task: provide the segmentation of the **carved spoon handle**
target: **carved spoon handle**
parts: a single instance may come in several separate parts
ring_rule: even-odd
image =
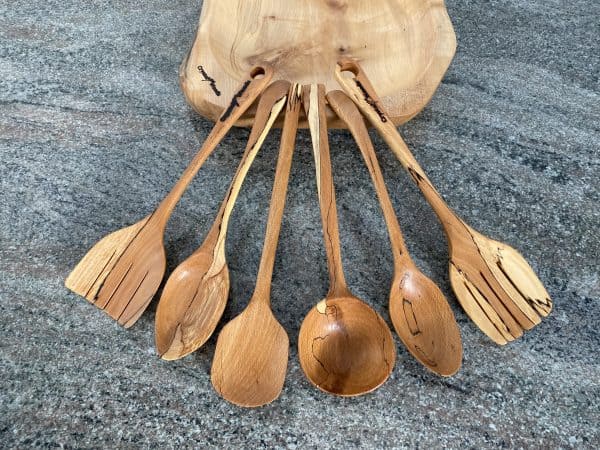
[[[215,255],[216,255],[214,266],[221,267],[224,262],[224,247],[230,216],[244,180],[256,156],[274,123],[285,105],[290,84],[288,81],[279,80],[270,85],[262,95],[258,105],[252,130],[248,139],[244,153],[215,220],[208,235],[207,240],[216,239]]]
[[[301,85],[293,84],[289,91],[277,164],[269,214],[266,227],[264,244],[258,272],[256,285],[253,299],[258,299],[269,304],[273,269],[285,203],[298,125],[301,103]]]
[[[395,126],[381,105],[381,102],[367,77],[355,60],[345,57],[336,64],[335,77],[349,97],[357,104],[360,109],[379,132],[404,167],[409,173],[432,207],[442,223],[448,236],[463,235],[467,226],[446,203],[434,187],[398,132]]]
[[[312,84],[303,87],[303,103],[309,126],[312,141],[315,163],[317,185],[322,221],[322,225],[330,279],[330,285],[328,297],[343,297],[351,295],[346,285],[342,264],[337,213],[327,131],[327,122],[325,110],[325,89],[323,85]]]
[[[377,157],[362,115],[354,103],[344,92],[338,90],[327,92],[328,103],[338,116],[346,125],[353,136],[357,144],[372,178],[381,206],[388,229],[394,261],[396,268],[402,265],[412,264],[401,230],[400,226],[388,193]]]
[[[192,160],[168,195],[162,200],[152,216],[152,220],[157,220],[163,231],[174,208],[190,183],[203,164],[231,128],[263,91],[270,81],[273,75],[273,69],[267,65],[261,65],[253,68],[247,78],[242,81],[228,107],[217,121],[202,147]]]

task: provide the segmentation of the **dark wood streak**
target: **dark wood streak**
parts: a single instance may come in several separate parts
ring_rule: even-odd
[[[228,107],[225,112],[221,115],[220,120],[221,122],[225,122],[233,112],[235,108],[240,106],[237,99],[241,98],[251,82],[251,80],[246,80],[242,86],[239,90],[233,97]]]
[[[324,336],[318,336],[313,339],[311,347],[311,352],[314,358],[328,375],[325,379],[326,381],[328,377],[330,372],[329,371],[320,359],[318,358],[314,347],[316,343],[316,341],[325,341],[328,336],[329,338],[329,334],[328,334]]]
[[[424,180],[424,177],[417,171],[414,168],[410,167],[409,166],[408,170],[415,183],[418,185]]]
[[[480,309],[483,314],[499,333],[506,339],[505,334],[512,335],[509,330],[504,323],[500,317],[500,320],[503,325],[505,329],[504,332],[500,329],[495,321],[488,315],[486,311],[482,306],[478,298],[474,293],[469,285],[464,281],[464,286],[471,296],[474,301],[476,302]],[[486,296],[479,290],[477,286],[471,283],[476,290],[484,301],[493,309]],[[461,274],[465,275],[457,268]]]
[[[410,331],[413,337],[418,335],[422,333],[419,327],[413,307],[412,302],[405,298],[403,298],[403,307],[405,314],[406,319],[407,317],[407,323]],[[408,320],[409,316],[412,316],[413,324]]]
[[[96,277],[86,293],[85,296],[87,299],[94,286],[98,281],[104,271],[107,268],[114,257],[116,253],[116,249],[115,249],[110,257],[102,268],[99,272],[97,277]],[[94,302],[97,297],[96,296],[103,284],[102,282],[99,288],[94,297]],[[107,276],[108,278],[108,273]]]
[[[131,245],[144,229],[146,226],[155,215],[158,209],[158,208],[152,212],[148,218],[136,233],[131,239],[123,250],[119,255],[116,260],[113,266],[109,272],[100,285],[93,299],[93,303],[96,303],[105,283],[110,276],[117,265],[123,256],[127,251]],[[107,306],[105,304],[104,308]]]
[[[109,305],[112,300],[127,276],[131,270],[133,266],[133,263],[129,265],[129,266],[125,273],[117,285],[114,289],[111,294],[107,300],[105,306],[104,304],[103,309],[106,309]]]
[[[378,115],[382,123],[384,123],[388,121],[387,117],[383,111],[382,111],[377,103],[371,96],[368,91],[358,79],[354,79],[358,87],[362,92],[364,96],[365,101],[373,108]]]
[[[149,271],[146,271],[140,282],[134,291],[129,300],[119,315],[118,319],[116,320],[120,321],[122,317],[134,299],[149,273]]]
[[[483,280],[487,285],[492,292],[496,297],[507,313],[515,322],[519,327],[523,327],[510,309],[505,302],[502,297],[497,291],[497,290],[493,288],[490,282],[486,276],[480,270],[479,274]],[[508,295],[504,290],[501,285],[499,281],[493,275],[490,270],[491,275],[498,284],[501,289]],[[515,336],[512,332],[510,334],[517,338],[519,336]]]
[[[420,346],[416,345],[413,347],[416,349],[423,359],[427,361],[428,365],[429,365],[433,367],[437,367],[437,362],[431,359],[428,355]]]
[[[522,291],[516,284],[509,275],[504,268],[500,260],[498,260],[496,264],[500,270],[514,288],[533,309],[539,312],[540,308],[542,313],[548,313],[548,308],[549,310],[552,304],[551,299],[544,299],[546,300],[538,299],[534,299],[530,297],[525,295]]]
[[[221,91],[217,88],[215,79],[209,76],[201,64],[197,68],[203,77],[203,81],[207,81],[212,89],[216,96],[220,96],[221,95]]]

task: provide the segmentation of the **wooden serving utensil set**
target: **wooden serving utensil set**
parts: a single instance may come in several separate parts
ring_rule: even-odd
[[[298,127],[309,127],[316,170],[316,181],[329,274],[329,291],[308,313],[300,327],[298,350],[301,366],[309,381],[323,391],[342,396],[356,396],[375,390],[389,378],[396,360],[395,342],[385,319],[348,289],[343,270],[328,135],[329,128],[347,128],[354,138],[374,184],[388,230],[394,262],[394,274],[389,297],[389,312],[395,331],[410,353],[429,370],[443,376],[455,375],[462,363],[462,339],[452,311],[439,287],[419,270],[408,253],[367,128],[369,122],[381,135],[438,216],[448,239],[450,280],[457,299],[471,320],[495,343],[503,345],[518,338],[551,312],[552,304],[547,291],[525,259],[512,247],[484,236],[465,223],[443,200],[400,136],[396,125],[410,119],[427,103],[453,55],[456,37],[440,0],[397,1],[397,15],[373,14],[378,8],[391,8],[395,2],[368,2],[291,0],[289,7],[300,13],[298,23],[310,23],[314,29],[336,23],[331,39],[320,39],[302,32],[303,26],[289,27],[279,2],[228,0],[205,0],[198,35],[181,71],[182,88],[191,104],[207,117],[217,118],[212,131],[177,183],[151,214],[130,226],[103,237],[83,258],[66,279],[66,286],[101,309],[126,328],[135,324],[161,286],[166,266],[163,236],[171,213],[199,169],[234,125],[252,125],[246,148],[215,219],[201,246],[175,269],[166,282],[156,311],[155,333],[157,353],[165,360],[179,359],[202,347],[215,331],[228,301],[230,284],[225,245],[230,216],[246,175],[273,125],[283,127],[264,242],[255,288],[245,310],[219,331],[211,372],[212,385],[223,398],[239,406],[257,407],[275,400],[283,389],[288,360],[289,338],[270,309],[271,281]],[[386,38],[402,39],[405,32],[421,43],[416,52],[402,46],[408,69],[397,73],[381,61],[388,59]],[[260,47],[275,36],[282,36],[282,30],[293,34],[299,50],[296,60],[282,47],[267,49]],[[382,101],[366,74],[372,68],[376,85],[381,84],[387,101]],[[243,61],[260,60],[249,71],[240,73]],[[307,72],[316,74],[321,83],[304,83]],[[239,36],[253,36],[253,45],[240,45]],[[211,47],[209,37],[221,34],[221,45]],[[329,58],[336,54],[330,71],[320,58]],[[220,69],[224,76],[218,82],[208,74]],[[358,22],[373,25],[353,31]],[[373,45],[376,50],[366,54],[367,45]],[[378,23],[393,16],[394,23]],[[226,32],[235,23],[237,33]],[[304,64],[297,63],[310,54]]]
[[[462,363],[462,345],[459,330],[451,309],[440,289],[416,267],[409,255],[389,197],[364,118],[378,130],[434,210],[446,231],[450,250],[450,279],[457,298],[473,322],[497,344],[507,344],[535,326],[553,308],[548,293],[524,258],[513,248],[488,238],[471,228],[451,210],[430,182],[397,131],[365,73],[354,59],[344,58],[337,63],[335,75],[343,90],[325,91],[324,85],[300,85],[281,80],[270,83],[274,71],[266,64],[254,68],[240,86],[203,145],[178,182],[153,213],[137,223],[104,237],[85,255],[66,280],[66,286],[101,309],[126,328],[132,326],[146,309],[161,284],[165,270],[164,232],[169,217],[191,180],[230,128],[257,98],[258,104],[252,129],[241,161],[214,222],[200,248],[174,270],[165,285],[156,313],[156,345],[159,355],[166,360],[180,359],[201,347],[214,332],[223,313],[229,295],[229,274],[225,254],[225,242],[230,216],[246,174],[278,116],[285,110],[280,148],[263,249],[255,290],[246,309],[220,330],[211,371],[212,386],[226,399],[241,406],[261,406],[277,398],[283,387],[288,359],[289,338],[270,309],[270,286],[298,126],[302,107],[312,138],[318,194],[330,281],[328,295],[311,309],[302,323],[298,341],[300,363],[308,379],[321,390],[346,397],[363,394],[378,388],[391,374],[396,358],[395,343],[386,321],[364,302],[352,294],[346,284],[342,264],[335,197],[330,158],[326,109],[327,103],[352,133],[373,180],[389,233],[394,262],[394,275],[389,298],[389,312],[396,332],[411,354],[427,368],[443,376],[455,375]]]

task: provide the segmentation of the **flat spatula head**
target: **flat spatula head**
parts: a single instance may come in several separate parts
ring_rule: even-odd
[[[163,244],[162,229],[147,217],[135,224],[112,233],[105,237],[90,249],[67,278],[65,284],[67,288],[84,297],[127,328],[134,324],[144,311],[159,287],[164,274],[166,262]]]
[[[215,389],[223,398],[237,405],[249,407],[258,407],[274,401],[280,394],[284,383],[288,360],[289,340],[286,332],[276,320],[266,302],[251,302],[244,312],[226,325],[220,333],[215,351],[211,372],[211,380]]]

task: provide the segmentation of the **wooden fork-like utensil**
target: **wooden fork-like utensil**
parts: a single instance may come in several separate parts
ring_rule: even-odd
[[[552,302],[545,288],[525,259],[514,249],[505,244],[486,237],[469,226],[447,205],[428,179],[390,119],[369,80],[355,59],[344,58],[336,65],[336,78],[345,91],[379,132],[408,172],[436,213],[444,228],[449,242],[450,256],[450,279],[455,293],[463,308],[480,329],[497,343],[503,345],[521,336],[524,330],[529,330],[541,322],[540,316],[546,317],[552,309]]]
[[[237,90],[229,105],[218,120],[202,147],[182,175],[171,191],[162,201],[154,212],[135,224],[110,234],[94,245],[77,265],[65,281],[66,287],[85,298],[107,313],[120,324],[127,328],[135,323],[147,307],[162,281],[166,265],[163,241],[164,231],[171,213],[191,181],[205,161],[229,130],[260,94],[268,84],[274,72],[269,66],[255,66]]]

